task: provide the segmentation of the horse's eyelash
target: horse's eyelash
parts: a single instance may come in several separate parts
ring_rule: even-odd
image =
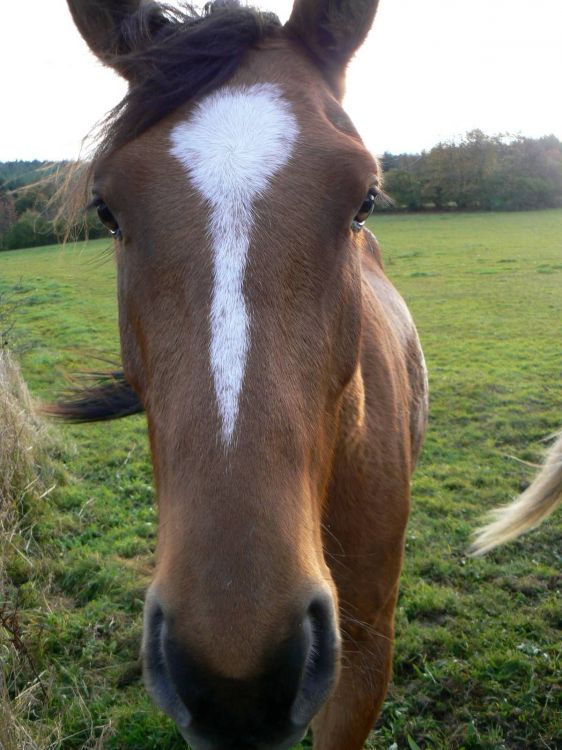
[[[377,205],[383,207],[394,206],[395,202],[391,197],[380,188],[377,188],[375,196],[375,201]]]

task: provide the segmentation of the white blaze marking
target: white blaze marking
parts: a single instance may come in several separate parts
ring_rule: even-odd
[[[210,324],[211,334],[210,359],[225,445],[230,444],[235,429],[249,346],[249,316],[243,292],[243,284],[253,220],[253,207],[256,199],[264,195],[271,179],[289,160],[298,132],[297,121],[279,87],[270,84],[248,87],[226,88],[212,94],[200,102],[188,120],[176,126],[171,133],[172,155],[179,160],[209,207],[209,232],[213,250],[214,270],[214,284]]]

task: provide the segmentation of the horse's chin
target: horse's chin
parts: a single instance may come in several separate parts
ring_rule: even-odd
[[[183,738],[192,750],[233,750],[238,747],[236,738],[233,738],[232,744],[227,746],[222,743],[219,745],[211,743],[204,739],[199,738],[196,733],[187,729],[185,731],[178,727]],[[306,735],[308,728],[303,729],[301,728],[283,742],[279,744],[257,744],[251,747],[244,745],[247,750],[289,750],[302,741]]]

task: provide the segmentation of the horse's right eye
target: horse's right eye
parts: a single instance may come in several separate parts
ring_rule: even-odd
[[[98,198],[94,204],[100,220],[107,228],[116,239],[121,239],[121,231],[118,223],[105,202]]]
[[[352,228],[356,231],[362,228],[366,221],[372,214],[374,210],[378,193],[376,188],[371,187],[352,223]]]

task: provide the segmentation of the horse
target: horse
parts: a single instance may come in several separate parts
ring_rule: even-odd
[[[346,67],[374,23],[378,0],[295,0],[289,22],[227,0],[207,3],[203,12],[174,9],[149,0],[66,0],[77,28],[95,55],[128,81],[128,92],[106,122],[89,173],[90,204],[114,237],[122,367],[50,410],[71,422],[89,422],[146,412],[159,516],[155,574],[146,594],[142,649],[144,682],[153,702],[173,719],[186,742],[196,750],[281,750],[297,744],[312,725],[315,750],[360,750],[379,713],[390,680],[395,611],[409,509],[411,477],[422,446],[428,411],[427,373],[416,328],[404,301],[386,276],[377,240],[365,225],[382,193],[380,171],[342,107]],[[371,68],[364,73],[367,95],[373,80]]]

